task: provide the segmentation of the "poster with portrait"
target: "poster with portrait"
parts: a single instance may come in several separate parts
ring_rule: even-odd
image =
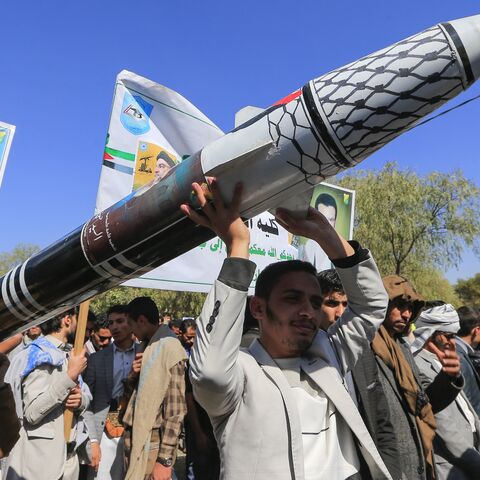
[[[0,122],[0,185],[1,187],[3,176],[5,171],[6,165],[8,159],[9,153],[16,127],[12,125],[2,122]]]
[[[310,204],[314,208],[320,211],[327,219],[332,226],[345,238],[350,239],[352,238],[355,195],[354,191],[342,188],[326,183],[322,183],[314,188]],[[331,263],[327,256],[317,243],[309,239],[302,237],[293,237],[291,241],[293,246],[298,249],[298,259],[312,263],[319,272],[331,268]]]

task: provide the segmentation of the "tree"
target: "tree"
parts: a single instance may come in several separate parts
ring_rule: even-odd
[[[463,305],[471,306],[480,307],[480,273],[477,273],[474,277],[464,280],[460,279],[455,287],[455,291],[460,298]]]
[[[471,181],[465,178],[459,170],[446,174],[435,172],[423,177],[410,170],[400,170],[395,163],[387,163],[381,171],[368,171],[360,170],[345,176],[338,182],[341,186],[356,190],[356,208],[354,225],[355,237],[372,251],[382,274],[396,273],[409,275],[457,266],[466,245],[470,247],[478,254],[480,250],[479,236],[480,232],[480,189]]]
[[[198,316],[205,300],[206,295],[202,293],[166,291],[151,289],[127,287],[117,287],[95,297],[91,304],[91,308],[98,314],[105,314],[109,307],[115,304],[127,304],[136,297],[143,296],[148,296],[152,298],[158,307],[161,314],[168,312],[172,314],[174,318],[180,318],[184,316]]]
[[[11,252],[6,252],[0,253],[0,275],[3,275],[16,266],[26,260],[35,253],[41,249],[37,245],[31,244],[25,244],[21,243],[17,244]]]

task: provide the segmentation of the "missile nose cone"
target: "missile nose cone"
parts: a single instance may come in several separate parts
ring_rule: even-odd
[[[468,85],[480,78],[480,15],[476,15],[447,22],[442,24],[446,32],[451,39],[464,66]]]

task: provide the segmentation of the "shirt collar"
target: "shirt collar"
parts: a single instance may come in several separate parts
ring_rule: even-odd
[[[456,336],[456,340],[457,344],[458,344],[465,349],[466,349],[466,353],[470,353],[474,352],[474,349],[466,342],[460,337],[458,336]]]
[[[133,342],[130,348],[123,350],[117,347],[116,343],[114,342],[112,343],[113,347],[114,353],[119,352],[124,353],[134,351],[135,345],[135,343]]]
[[[46,335],[46,339],[51,343],[57,348],[61,350],[65,350],[66,351],[71,350],[71,346],[68,343],[66,344],[62,342],[57,338],[51,335]]]

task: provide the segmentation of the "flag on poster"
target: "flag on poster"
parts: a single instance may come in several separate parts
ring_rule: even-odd
[[[157,178],[161,178],[173,167],[187,157],[223,135],[222,131],[191,103],[174,91],[128,71],[122,71],[117,77],[96,205],[96,213],[100,212],[128,195],[133,191]],[[185,291],[208,292],[214,282],[226,255],[225,247],[220,239],[215,238],[138,278],[124,283],[129,286]],[[298,248],[303,240],[294,238],[278,224],[270,213],[265,212],[249,220],[251,233],[250,256],[258,266],[251,286],[252,290],[259,272],[269,264],[276,261],[297,258]]]
[[[15,126],[6,123],[0,122],[0,186],[1,186],[6,165],[8,158],[9,152],[15,131]]]

